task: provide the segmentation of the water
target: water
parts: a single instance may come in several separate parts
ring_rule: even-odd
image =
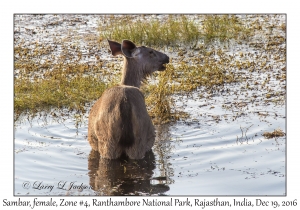
[[[266,139],[262,136],[263,132],[281,128],[285,131],[285,111],[284,106],[256,106],[244,112],[245,114],[235,118],[233,114],[225,111],[220,106],[219,99],[223,101],[224,97],[215,97],[215,109],[210,109],[210,106],[198,106],[205,101],[196,97],[197,93],[193,95],[182,98],[186,107],[186,111],[190,110],[192,120],[180,121],[174,124],[156,127],[157,135],[156,143],[152,151],[143,160],[135,161],[99,160],[99,154],[92,152],[87,140],[87,118],[83,115],[83,123],[79,124],[70,117],[66,119],[61,118],[45,117],[36,117],[30,123],[26,122],[16,125],[15,134],[15,195],[118,195],[127,194],[150,195],[154,194],[175,195],[284,195],[286,191],[286,169],[285,164],[286,150],[285,137]],[[73,181],[75,186],[82,186],[83,190],[69,189]],[[255,110],[261,110],[270,114],[261,116]],[[55,186],[51,191],[47,188],[37,189],[41,186]],[[31,187],[27,190],[23,182],[31,182]],[[64,189],[57,189],[64,182]],[[213,118],[214,114],[221,117]]]
[[[267,139],[261,135],[265,132],[271,132],[279,128],[286,133],[286,110],[284,97],[285,93],[285,82],[275,78],[282,73],[283,63],[273,57],[282,54],[278,52],[263,52],[254,50],[246,43],[230,45],[228,54],[236,57],[239,52],[250,53],[252,57],[242,58],[256,61],[256,55],[265,56],[271,68],[264,68],[259,72],[250,73],[241,69],[236,72],[246,79],[238,83],[225,85],[220,92],[209,92],[205,89],[201,88],[189,94],[174,96],[176,109],[187,112],[190,116],[184,120],[169,124],[156,126],[156,142],[151,152],[147,153],[143,160],[104,160],[99,158],[99,154],[92,152],[87,140],[87,114],[83,116],[65,111],[43,113],[32,119],[23,116],[15,123],[14,144],[14,195],[217,195],[286,195],[286,136]],[[48,33],[56,33],[61,27],[66,28],[74,23],[79,32],[93,31],[97,17],[91,16],[77,15],[88,23],[83,27],[79,27],[75,17],[67,15],[62,17],[69,21],[62,22],[55,27],[46,23],[60,21],[59,16],[50,15],[45,18],[41,16],[24,16],[22,21],[15,17],[16,31],[25,32],[24,26],[32,30],[34,25],[46,25],[49,29],[42,40],[53,41]],[[278,94],[269,100],[264,97],[271,91]],[[254,83],[262,84],[267,78],[271,78],[269,84],[263,87]],[[107,59],[107,51],[103,50],[101,59]],[[19,23],[27,19],[25,26]],[[257,40],[266,37],[257,35]],[[246,89],[246,82],[252,88]],[[21,36],[31,40],[31,36]],[[272,19],[268,20],[271,25]]]

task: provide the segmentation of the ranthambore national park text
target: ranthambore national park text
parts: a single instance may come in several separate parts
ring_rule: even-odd
[[[142,201],[128,201],[127,198],[123,201],[114,201],[110,198],[105,201],[101,200],[93,199],[93,206],[202,206],[200,207],[204,208],[207,206],[231,206],[230,202],[228,201],[221,201],[217,198],[213,200],[209,201],[208,201],[204,199],[202,200],[198,199],[194,199],[184,198],[186,199],[180,198],[171,198],[167,200],[151,199],[142,199]]]

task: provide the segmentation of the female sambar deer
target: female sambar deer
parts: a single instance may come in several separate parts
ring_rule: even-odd
[[[162,53],[144,46],[138,47],[129,40],[123,40],[122,44],[108,40],[112,54],[113,56],[124,55],[124,62],[122,74],[121,84],[105,90],[100,98],[95,103],[91,109],[89,116],[88,133],[88,140],[93,150],[98,151],[102,158],[116,159],[123,155],[127,156],[131,159],[140,159],[144,157],[146,151],[150,150],[154,144],[155,136],[154,127],[146,108],[144,97],[139,88],[143,79],[155,71],[162,71],[166,69],[165,65],[169,62],[169,57]]]

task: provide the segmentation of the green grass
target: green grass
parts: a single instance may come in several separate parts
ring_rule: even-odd
[[[15,93],[14,101],[14,105],[15,113],[19,114],[24,111],[36,112],[45,109],[53,107],[58,108],[68,107],[70,110],[74,109],[84,111],[85,104],[98,98],[108,85],[91,76],[82,77],[79,73],[79,75],[71,79],[69,79],[61,75],[56,75],[50,78],[45,79],[41,79],[32,82],[28,79],[21,78],[19,79],[15,79],[14,93]]]
[[[22,44],[15,46],[15,60],[14,65],[15,69],[18,69],[18,73],[14,79],[14,107],[15,119],[23,113],[34,114],[40,111],[48,110],[52,108],[67,108],[70,110],[77,110],[85,113],[85,104],[99,98],[104,90],[111,84],[103,82],[97,77],[88,73],[98,73],[102,70],[100,65],[88,65],[84,63],[80,63],[77,55],[66,58],[64,54],[58,58],[59,62],[54,62],[50,59],[44,59],[51,57],[50,54],[54,51],[53,47],[40,44],[36,44],[34,48],[29,48],[23,47]]]
[[[199,39],[199,35],[196,23],[190,20],[185,16],[169,15],[167,19],[164,22],[154,19],[147,20],[142,18],[135,20],[129,15],[120,18],[113,16],[109,19],[109,23],[105,26],[99,24],[99,31],[101,40],[107,39],[118,40],[128,39],[136,43],[140,43],[146,45],[152,46],[156,46],[169,45],[167,46],[182,44],[197,40]]]
[[[177,46],[186,45],[192,47],[196,46],[197,42],[201,39],[207,41],[217,38],[221,39],[221,41],[239,37],[245,37],[249,32],[235,15],[203,15],[204,19],[201,23],[194,20],[187,15],[168,15],[164,21],[157,19],[144,17],[144,19],[140,18],[136,19],[129,15],[119,17],[115,16],[108,17],[107,25],[99,24],[99,28],[100,40],[110,39],[118,41],[125,39],[129,39],[137,43],[152,46]]]

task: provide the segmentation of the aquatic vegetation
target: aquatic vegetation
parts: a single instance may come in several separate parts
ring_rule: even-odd
[[[15,71],[15,79],[14,83],[15,97],[14,109],[16,114],[20,114],[24,111],[37,112],[41,110],[55,107],[58,108],[65,107],[85,111],[85,103],[90,102],[98,98],[106,87],[116,84],[119,79],[119,73],[113,74],[107,72],[110,70],[119,68],[114,63],[102,62],[99,57],[95,56],[99,62],[88,64],[84,62],[84,53],[85,49],[81,49],[78,44],[70,42],[68,36],[60,40],[55,38],[54,43],[49,44],[36,42],[29,46],[24,40],[15,45],[14,49],[15,61],[14,65]],[[168,46],[197,42],[200,34],[196,22],[183,15],[168,15],[166,19],[162,22],[156,19],[139,18],[133,19],[129,16],[120,17],[112,16],[105,21],[116,24],[113,31],[109,34],[111,30],[105,26],[102,30],[103,34],[100,33],[100,41],[102,35],[108,36],[116,40],[124,38],[155,46],[159,45]],[[151,112],[155,116],[165,122],[169,121],[171,114],[170,94],[176,92],[193,90],[199,86],[212,81],[208,85],[221,84],[224,80],[215,76],[223,74],[218,67],[210,65],[210,62],[203,66],[197,65],[192,66],[186,62],[182,61],[179,65],[170,65],[168,68],[172,74],[162,73],[158,78],[158,87],[149,87],[147,91],[151,93],[146,100],[150,107],[155,107]],[[158,95],[158,102],[153,106],[153,95]],[[95,37],[85,36],[87,41],[94,42]],[[143,33],[137,32],[138,29],[143,31]],[[124,24],[130,22],[131,20],[132,24]],[[169,84],[171,88],[166,88]],[[110,27],[115,25],[108,24]],[[106,69],[102,68],[105,64]],[[190,82],[190,78],[194,78]],[[183,53],[182,51],[177,54]]]
[[[114,40],[119,40],[128,39],[141,44],[152,46],[176,46],[180,44],[185,44],[194,41],[198,41],[200,35],[198,29],[197,24],[186,16],[182,15],[166,15],[167,18],[162,20],[145,16],[145,15],[134,19],[131,15],[127,15],[117,16],[112,15],[105,20],[106,24],[99,24],[98,32],[99,31],[100,40],[104,40],[108,38]]]
[[[65,59],[55,63],[49,59],[50,60],[43,60],[44,56],[49,55],[53,50],[50,46],[36,45],[36,47],[31,49],[22,47],[18,45],[19,46],[15,46],[15,69],[16,69],[14,81],[14,104],[15,117],[16,119],[23,111],[31,114],[47,109],[56,108],[63,108],[65,107],[71,110],[78,110],[85,113],[85,105],[91,101],[97,99],[108,86],[114,84],[113,80],[109,83],[105,83],[100,79],[91,74],[86,74],[92,72],[96,74],[102,71],[101,65],[90,65],[78,62],[75,61],[76,57],[70,57],[69,60]]]
[[[107,38],[119,41],[125,39],[129,39],[135,42],[151,46],[182,46],[184,45],[192,47],[196,47],[197,43],[201,40],[211,41],[212,39],[217,38],[221,39],[222,41],[234,38],[242,37],[244,38],[248,36],[250,32],[235,15],[200,15],[196,16],[190,15],[172,15],[158,16],[156,17],[144,15],[140,17],[135,17],[131,15],[110,15],[105,21],[105,23],[100,23],[98,28],[100,39],[100,41],[107,39]]]
[[[205,15],[202,27],[203,29],[204,37],[206,40],[219,39],[223,41],[231,39],[244,39],[248,36],[250,35],[251,30],[248,29],[236,15]]]
[[[158,83],[156,84],[148,84],[142,87],[142,91],[145,93],[146,97],[146,102],[149,114],[153,117],[154,124],[155,123],[159,123],[161,124],[166,123],[171,121],[171,119],[176,119],[176,113],[172,112],[173,102],[173,101],[170,95],[174,92],[172,88],[171,87],[170,82],[172,79],[172,74],[174,70],[174,69],[170,68],[168,63],[166,70],[162,72],[158,73],[157,80],[158,78]]]
[[[285,133],[280,129],[276,129],[272,132],[266,132],[262,134],[265,138],[269,139],[272,138],[285,136]]]
[[[209,97],[216,93],[230,93],[229,89],[224,86],[230,83],[243,83],[241,91],[235,91],[234,94],[243,94],[246,90],[257,91],[246,96],[253,101],[262,100],[266,103],[284,104],[285,98],[286,63],[285,38],[285,24],[268,24],[273,20],[267,15],[247,15],[243,18],[235,15],[99,15],[98,36],[87,33],[80,35],[74,30],[69,30],[66,36],[51,35],[52,41],[43,43],[35,40],[30,42],[20,39],[16,29],[14,53],[14,85],[14,105],[15,115],[24,112],[36,112],[46,109],[66,107],[71,110],[85,112],[90,109],[90,104],[99,97],[104,89],[120,82],[121,56],[113,59],[108,58],[106,38],[110,38],[117,41],[124,39],[130,39],[135,42],[157,48],[169,55],[172,59],[165,72],[160,72],[154,75],[142,89],[144,93],[149,113],[153,117],[153,121],[163,123],[186,118],[187,114],[175,107],[175,98],[179,95],[189,94],[201,88],[201,97]],[[235,52],[231,50],[245,39],[250,40],[246,45],[253,50],[239,50]],[[232,103],[222,106],[228,110],[241,109],[237,104]],[[26,29],[27,33],[36,34],[41,33],[40,29]],[[57,20],[43,27],[64,24]],[[279,90],[272,87],[275,80],[283,89]],[[254,79],[260,74],[265,76]],[[262,18],[267,21],[257,21]]]
[[[236,79],[233,73],[225,71],[218,65],[212,63],[208,63],[204,65],[189,65],[185,62],[181,62],[175,68],[174,64],[168,64],[166,71],[159,73],[157,77],[158,83],[156,84],[148,84],[142,89],[146,94],[146,102],[149,108],[150,115],[152,115],[155,119],[155,121],[159,120],[160,123],[165,123],[170,121],[174,121],[186,118],[186,113],[176,110],[172,96],[174,94],[181,94],[188,93],[195,90],[200,87],[204,87],[208,89],[213,88],[213,86],[216,91],[218,85],[220,89],[224,83],[228,83],[236,81]]]
[[[48,78],[44,79],[39,79],[32,81],[28,79],[21,78],[15,79],[14,92],[14,105],[15,113],[19,114],[23,111],[37,112],[45,109],[53,107],[60,108],[67,107],[71,110],[74,109],[84,111],[85,102],[87,103],[98,98],[101,93],[107,86],[106,84],[100,81],[96,78],[92,76],[88,76],[84,77],[79,74],[74,77],[70,79],[62,73],[60,74],[57,73],[52,76]]]

